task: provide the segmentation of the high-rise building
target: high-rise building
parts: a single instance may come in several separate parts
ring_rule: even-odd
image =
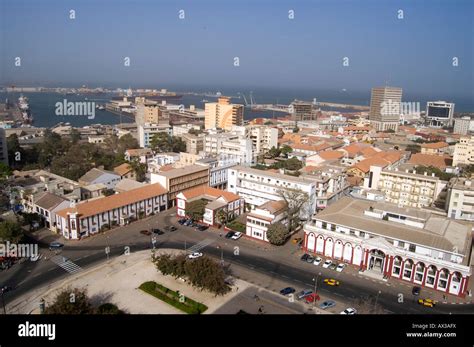
[[[233,125],[242,125],[243,123],[244,105],[234,104],[230,103],[230,98],[226,97],[220,97],[217,102],[205,104],[205,129],[220,128],[226,130],[231,130]]]
[[[294,121],[306,121],[317,120],[318,113],[313,107],[314,104],[310,102],[307,102],[299,100],[294,100],[290,105],[290,112]]]
[[[402,89],[397,87],[380,87],[372,88],[371,95],[371,102],[370,106],[369,119],[371,123],[377,131],[398,130],[398,126],[400,119],[402,93]]]
[[[429,126],[434,127],[452,126],[453,123],[454,103],[448,103],[444,101],[435,101],[433,102],[427,102],[426,115],[426,120]]]
[[[144,102],[137,103],[136,120],[137,125],[143,125],[146,123],[150,123],[155,124],[159,123],[159,118],[160,110],[157,102],[149,101],[142,101]]]
[[[464,136],[466,137],[461,137],[459,142],[455,145],[455,149],[453,155],[453,166],[464,165],[470,165],[474,164],[474,136]]]
[[[2,162],[7,165],[8,165],[8,159],[7,142],[6,133],[4,129],[2,128],[0,128],[0,162]]]

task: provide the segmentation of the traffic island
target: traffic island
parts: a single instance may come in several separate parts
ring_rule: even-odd
[[[190,314],[200,314],[206,311],[208,307],[201,303],[195,301],[185,296],[178,291],[174,291],[164,286],[153,281],[143,282],[139,287],[139,289],[184,312]]]

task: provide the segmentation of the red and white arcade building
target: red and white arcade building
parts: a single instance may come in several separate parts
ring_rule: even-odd
[[[356,266],[365,274],[382,279],[394,278],[411,283],[415,286],[426,287],[446,293],[463,297],[467,292],[470,270],[469,262],[470,236],[464,240],[468,243],[464,257],[458,249],[437,249],[431,246],[433,242],[422,244],[399,239],[394,235],[409,235],[412,240],[414,235],[418,242],[424,238],[416,236],[412,226],[407,226],[404,233],[403,226],[392,225],[397,222],[384,217],[381,221],[364,215],[371,220],[361,220],[356,211],[352,210],[352,215],[343,214],[344,206],[339,202],[348,203],[345,198],[334,205],[314,217],[312,221],[304,226],[304,248],[307,252],[311,252],[325,257]],[[370,226],[361,230],[360,225]],[[381,233],[376,232],[384,227]],[[438,241],[439,247],[444,244]],[[463,238],[462,232],[458,237]],[[394,231],[393,235],[389,234]]]

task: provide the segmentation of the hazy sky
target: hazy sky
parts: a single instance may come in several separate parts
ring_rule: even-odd
[[[210,86],[270,86],[274,87],[365,90],[387,83],[418,93],[425,93],[474,95],[474,22],[474,2],[469,0],[418,1],[350,0],[305,1],[247,0],[134,1],[0,0],[0,84],[33,85],[64,85],[141,86],[164,87],[169,85]],[[76,20],[68,19],[71,8],[76,11]],[[15,57],[21,57],[21,67],[14,67]],[[459,66],[452,67],[453,56],[459,58]],[[130,57],[130,67],[124,67],[124,57]],[[349,57],[349,67],[343,67],[343,57]],[[180,9],[185,10],[185,19],[178,19]],[[234,57],[240,58],[240,67],[234,67]],[[294,10],[294,19],[288,19],[289,10]],[[397,19],[400,8],[405,19]]]

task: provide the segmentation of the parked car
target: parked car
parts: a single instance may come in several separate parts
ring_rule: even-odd
[[[355,315],[357,312],[357,310],[353,308],[349,307],[350,308],[346,308],[344,311],[340,312],[340,314],[347,315]]]
[[[312,303],[316,301],[319,301],[320,299],[319,295],[315,293],[313,293],[305,297],[305,301],[308,303]]]
[[[298,293],[297,298],[299,300],[303,299],[308,296],[312,294],[313,292],[313,291],[309,289],[305,289]]]
[[[336,271],[338,272],[342,272],[346,266],[346,264],[342,263],[341,263],[337,265]]]
[[[152,229],[152,232],[155,234],[159,235],[163,235],[165,233],[161,230],[156,228],[157,229]]]
[[[324,268],[329,268],[329,267],[332,263],[332,261],[328,259],[324,262],[323,267]]]
[[[308,263],[313,263],[313,262],[315,258],[313,256],[309,255],[306,261]]]
[[[6,293],[12,290],[12,287],[5,285],[1,286],[0,287],[0,291],[3,291],[1,292]]]
[[[437,303],[436,301],[428,298],[424,299],[420,299],[418,300],[418,304],[422,305],[426,307],[430,307],[430,308],[434,307]]]
[[[331,263],[333,264],[329,265],[329,269],[332,270],[336,270],[337,266],[337,264],[335,263]]]
[[[65,245],[59,242],[51,242],[49,246],[49,250],[58,250],[63,248],[64,246]]]
[[[336,304],[336,302],[332,300],[328,300],[319,305],[320,308],[324,310],[328,308],[334,307]]]
[[[302,255],[300,259],[302,261],[307,261],[308,257],[310,257],[310,255],[305,253],[305,254]]]
[[[314,265],[320,265],[321,261],[322,263],[322,258],[318,257],[316,257],[313,262]]]
[[[230,238],[233,240],[237,240],[242,237],[242,232],[235,232],[233,236]]]
[[[188,220],[185,218],[181,218],[183,219],[179,219],[178,222],[181,226],[182,225]]]
[[[144,235],[148,235],[147,236],[151,235],[151,231],[147,230],[141,230],[140,233]]]
[[[196,228],[200,231],[204,231],[208,229],[210,227],[205,225],[200,225]]]
[[[416,286],[412,288],[412,294],[416,296],[418,296],[420,294],[421,290],[421,288],[417,286]]]
[[[190,254],[186,257],[190,259],[195,259],[203,256],[203,254],[199,252],[194,252]]]
[[[191,226],[193,223],[194,222],[190,219],[189,219],[182,224],[185,226]]]
[[[178,229],[174,226],[168,226],[164,228],[166,230],[172,232],[177,230]]]
[[[290,287],[287,287],[283,289],[280,292],[280,294],[285,295],[285,296],[293,293],[296,291],[294,288]]]
[[[331,278],[331,279],[326,278],[325,280],[324,278],[324,283],[330,286],[339,286],[340,284],[340,282],[336,280]]]
[[[229,231],[225,236],[225,238],[229,239],[233,237],[232,236],[236,233],[232,231]]]

